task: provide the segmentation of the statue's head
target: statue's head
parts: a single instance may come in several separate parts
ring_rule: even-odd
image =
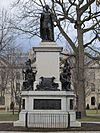
[[[31,59],[28,60],[29,64],[31,64]]]
[[[44,6],[44,7],[46,10],[47,12],[49,10],[49,6],[47,5]]]
[[[25,62],[26,64],[27,65],[31,65],[31,60],[29,59]]]

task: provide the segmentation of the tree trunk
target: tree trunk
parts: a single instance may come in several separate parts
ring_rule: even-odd
[[[84,50],[83,39],[83,35],[80,24],[77,28],[77,32],[78,44],[78,50],[76,54],[76,81],[77,79],[76,85],[77,89],[76,87],[77,97],[77,111],[81,112],[81,117],[84,117],[86,115],[85,108],[85,89],[84,74]]]
[[[22,112],[21,111],[21,97],[19,97],[20,101],[19,99],[19,108],[18,113]]]

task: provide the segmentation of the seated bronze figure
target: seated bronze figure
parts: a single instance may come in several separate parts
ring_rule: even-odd
[[[37,84],[37,88],[36,91],[58,91],[59,90],[58,87],[58,83],[55,83],[54,81],[55,77],[48,78],[42,77],[40,77],[41,81],[39,84],[38,86]]]

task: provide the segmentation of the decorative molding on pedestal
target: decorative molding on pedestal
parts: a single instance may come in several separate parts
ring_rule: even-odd
[[[56,43],[54,42],[41,42],[39,47],[33,47],[33,51],[36,52],[60,52],[64,49],[62,47],[58,47]]]

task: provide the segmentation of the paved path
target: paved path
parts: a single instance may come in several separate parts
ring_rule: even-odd
[[[37,129],[33,129],[29,128],[28,129],[24,127],[13,127],[13,124],[11,123],[0,123],[0,131],[1,129],[0,133],[100,133],[100,122],[93,122],[89,123],[83,123],[81,128],[75,128],[60,130],[59,129],[53,130],[47,129],[49,130],[45,129],[47,130],[42,129],[38,129],[37,131]]]
[[[91,123],[100,124],[100,122],[94,122],[96,121],[91,122],[87,121],[81,121],[81,123]],[[0,123],[13,123],[15,121],[0,121]]]
[[[26,132],[18,131],[20,132],[14,131],[0,131],[0,133],[100,133],[100,131],[67,131],[57,132],[59,131],[55,132],[28,132],[24,131]]]

